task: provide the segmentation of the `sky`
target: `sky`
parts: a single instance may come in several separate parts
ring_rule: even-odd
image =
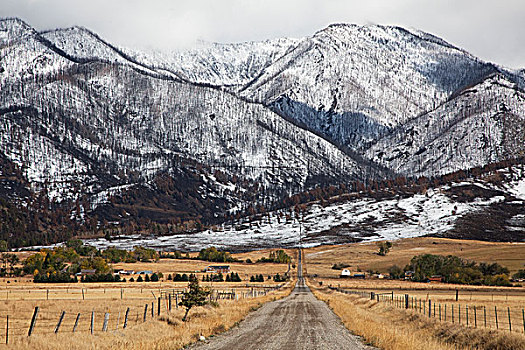
[[[509,68],[525,68],[525,0],[397,0],[259,0],[0,0],[0,17],[20,17],[38,30],[44,30],[79,25],[90,29],[114,44],[137,49],[173,50],[193,46],[199,40],[227,43],[287,37],[298,38],[310,35],[332,23],[376,24],[393,25],[418,29],[434,34],[484,60],[500,64]]]

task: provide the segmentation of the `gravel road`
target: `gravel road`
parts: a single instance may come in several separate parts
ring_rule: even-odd
[[[362,344],[359,338],[351,334],[342,324],[340,320],[328,307],[325,303],[316,299],[305,283],[299,271],[297,285],[291,294],[286,298],[265,304],[258,310],[252,313],[236,327],[220,335],[190,347],[190,349],[209,350],[223,349],[234,350],[240,350],[285,349],[290,350],[299,349],[303,350],[310,349],[338,350],[343,349],[373,349]],[[302,270],[300,265],[298,271]]]

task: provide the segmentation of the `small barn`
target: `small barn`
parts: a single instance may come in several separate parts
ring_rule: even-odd
[[[230,266],[228,265],[209,265],[211,266],[207,266],[204,270],[205,273],[230,273]]]
[[[435,275],[428,278],[428,282],[436,282],[438,283],[443,282],[443,277],[438,275]]]
[[[77,276],[96,275],[96,270],[94,269],[81,269],[81,271],[80,272],[75,274]]]
[[[340,278],[349,278],[351,277],[351,273],[350,270],[346,269],[343,269],[340,274]]]

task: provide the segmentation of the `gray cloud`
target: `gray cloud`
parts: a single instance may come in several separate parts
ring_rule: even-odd
[[[525,68],[525,2],[521,0],[372,0],[365,1],[341,0],[163,0],[1,0],[0,17],[20,17],[39,30],[79,25],[89,28],[111,42],[124,46],[139,48],[173,49],[192,45],[198,40],[225,42],[234,42],[283,37],[300,37],[309,35],[331,23],[342,22],[362,24],[375,23],[417,28],[432,33],[462,48],[483,59],[514,68]]]

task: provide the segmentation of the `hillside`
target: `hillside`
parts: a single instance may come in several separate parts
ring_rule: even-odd
[[[12,215],[1,236],[16,245],[51,243],[77,233],[86,234],[145,232],[159,234],[189,232],[292,204],[284,199],[313,189],[404,177],[436,176],[523,156],[525,114],[522,72],[512,72],[481,60],[430,34],[386,26],[331,25],[303,39],[283,39],[232,44],[203,44],[190,50],[172,53],[140,53],[111,44],[86,28],[76,27],[39,32],[20,19],[0,19],[0,153],[9,179],[2,188],[2,199]],[[289,244],[285,228],[261,232],[260,241],[276,239]],[[312,228],[319,236],[318,241],[338,241],[327,229]],[[359,209],[336,207],[327,216],[332,222],[346,211]],[[363,212],[381,210],[365,200],[361,205]]]

